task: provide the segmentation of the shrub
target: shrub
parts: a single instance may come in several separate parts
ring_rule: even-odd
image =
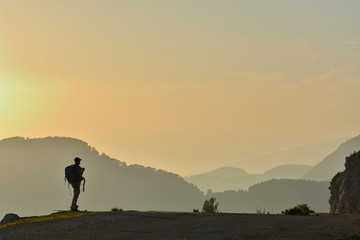
[[[205,200],[205,201],[203,205],[202,212],[207,213],[216,213],[218,212],[217,208],[218,209],[219,202],[217,202],[215,197],[210,198],[209,200]]]
[[[266,212],[265,208],[261,209],[263,208],[256,208],[256,214],[266,214]]]
[[[310,210],[309,206],[306,204],[300,204],[292,208],[286,210],[282,212],[282,214],[289,215],[310,215],[314,216],[315,215],[319,215],[312,210]]]
[[[122,208],[114,207],[111,209],[111,211],[115,212],[113,211],[118,211],[123,212],[123,209]]]

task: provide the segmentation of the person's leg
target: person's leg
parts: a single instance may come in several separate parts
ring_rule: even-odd
[[[71,184],[74,190],[74,191],[71,207],[70,207],[73,211],[78,209],[77,202],[80,192],[80,182],[76,183],[73,183]]]

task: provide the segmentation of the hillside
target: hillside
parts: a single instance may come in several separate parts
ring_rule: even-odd
[[[230,178],[242,176],[247,176],[248,174],[246,171],[240,168],[230,167],[221,167],[223,168],[219,168],[199,175],[215,176],[222,177],[228,177]]]
[[[70,138],[52,137],[37,139],[25,139],[20,137],[0,140],[0,157],[2,166],[0,172],[1,206],[0,215],[10,212],[15,212],[20,215],[28,215],[46,213],[56,209],[69,209],[71,197],[68,187],[64,182],[64,168],[73,163],[74,156],[78,156],[83,159],[82,166],[86,168],[84,175],[87,179],[85,192],[80,194],[79,203],[81,209],[109,210],[114,206],[126,209],[187,211],[203,203],[203,194],[194,186],[188,183],[178,175],[168,172],[138,165],[128,165],[124,162],[113,159],[104,154],[100,154],[92,147],[80,140]]]
[[[344,170],[345,158],[351,154],[356,151],[360,151],[360,135],[347,141],[342,144],[333,152],[327,156],[320,162],[301,177],[304,179],[323,181],[330,181],[335,174],[339,172]]]
[[[301,165],[289,164],[287,165],[282,165],[274,168],[267,171],[262,174],[249,174],[244,170],[240,168],[231,167],[227,167],[221,168],[208,172],[192,176],[186,177],[185,180],[192,183],[198,187],[204,192],[210,189],[215,192],[221,192],[221,191],[245,189],[255,184],[265,181],[273,179],[297,179],[300,177],[312,167],[307,165]]]
[[[349,138],[338,138],[340,139],[335,139],[301,146],[286,150],[267,154],[259,156],[253,158],[245,159],[239,158],[239,161],[233,163],[231,166],[236,167],[242,168],[246,165],[246,171],[253,173],[261,173],[278,166],[291,164],[298,165],[313,165],[317,164],[320,160],[325,158],[328,154],[336,150],[340,144],[344,143]]]
[[[333,145],[338,143],[338,140],[329,141],[317,144],[309,145],[282,152],[276,153],[269,155],[267,161],[272,160],[277,157],[282,161],[287,157],[289,162],[301,162],[301,158],[315,154],[311,157],[322,155],[324,149],[334,148],[330,155],[328,152],[319,163],[312,167],[308,165],[294,164],[286,164],[275,167],[261,174],[248,174],[244,169],[233,167],[229,167],[217,169],[212,171],[191,176],[185,178],[188,182],[197,185],[204,193],[209,189],[215,192],[219,192],[223,191],[245,189],[255,184],[272,179],[301,179],[321,181],[329,181],[338,172],[343,170],[346,156],[348,156],[352,153],[360,150],[360,135],[335,146]],[[254,163],[266,160],[261,157],[253,159]],[[316,152],[316,147],[322,148]]]
[[[216,197],[220,204],[219,209],[223,212],[230,212],[247,213],[256,212],[257,209],[264,209],[268,212],[273,213],[279,213],[287,208],[295,206],[302,203],[306,203],[314,210],[318,212],[329,212],[330,207],[328,201],[330,197],[330,193],[328,189],[329,185],[329,182],[321,182],[302,180],[283,179],[279,180],[272,180],[254,185],[249,188],[248,191],[228,191],[217,193],[212,193],[207,195],[207,198]]]
[[[297,179],[301,176],[306,172],[310,170],[313,166],[308,165],[290,164],[284,164],[286,165],[281,165],[273,168],[263,173],[262,176],[267,179]]]

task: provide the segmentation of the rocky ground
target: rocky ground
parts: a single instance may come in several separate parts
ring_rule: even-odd
[[[21,224],[7,227],[0,229],[0,240],[31,240],[52,239],[80,240],[85,239],[98,240],[115,240],[120,239],[143,240],[180,240],[191,239],[222,240],[249,239],[254,240],[258,239],[277,240],[304,239],[309,240],[313,239],[326,240],[346,238],[360,233],[360,214],[346,215],[340,215],[322,214],[318,216],[294,216],[272,215],[240,214],[213,214],[158,212],[145,212],[127,211],[125,212],[110,212],[71,218]]]

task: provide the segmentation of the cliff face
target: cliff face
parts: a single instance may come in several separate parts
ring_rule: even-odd
[[[358,213],[360,210],[360,152],[355,152],[350,156],[346,158],[345,171],[336,174],[331,181],[329,188],[331,192],[331,196],[329,201],[330,205],[330,213]]]

